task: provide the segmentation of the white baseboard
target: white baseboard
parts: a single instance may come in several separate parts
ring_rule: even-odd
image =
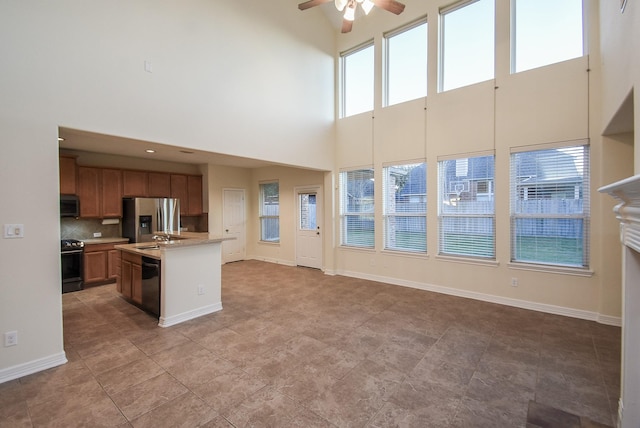
[[[60,353],[45,357],[0,370],[0,384],[12,380],[16,379],[38,372],[65,364],[67,361],[65,352]]]
[[[254,260],[267,262],[277,264],[289,266],[297,266],[296,263],[288,260],[279,259],[263,257],[256,257],[255,256],[247,258],[247,260]]]
[[[222,310],[222,302],[210,305],[209,305],[193,310],[189,311],[179,314],[168,317],[160,317],[158,325],[161,327],[169,327],[192,319]]]
[[[341,275],[396,285],[460,297],[493,303],[552,314],[594,321],[604,324],[615,326],[621,326],[621,318],[600,314],[596,312],[582,310],[547,304],[527,301],[465,290],[393,278],[342,270],[335,273]]]

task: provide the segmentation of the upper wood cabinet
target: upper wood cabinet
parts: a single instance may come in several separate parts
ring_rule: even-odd
[[[122,170],[123,186],[123,197],[148,197],[148,172],[143,171]]]
[[[100,181],[101,177],[100,173],[100,169],[88,167],[78,167],[78,194],[80,206],[80,217],[89,218],[93,217],[98,218],[101,214],[101,192]]]
[[[75,195],[77,194],[77,173],[76,158],[72,156],[59,155],[59,174],[60,194]]]
[[[168,173],[148,172],[148,197],[171,197],[171,175]]]
[[[188,211],[189,215],[199,215],[203,213],[202,183],[202,176],[187,176],[188,186]]]
[[[101,169],[102,177],[101,183],[102,197],[102,208],[101,217],[122,217],[122,171],[118,169]]]
[[[200,215],[203,213],[202,190],[202,177],[200,176],[185,175],[179,174],[171,174],[171,198],[180,198],[180,211],[181,215]]]
[[[122,217],[122,175],[121,170],[115,169],[107,169],[87,167],[78,167],[78,194],[80,202],[80,217],[87,218]]]

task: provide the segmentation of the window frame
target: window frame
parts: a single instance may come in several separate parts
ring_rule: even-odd
[[[363,43],[340,53],[339,56],[339,105],[338,111],[340,119],[375,110],[375,80],[376,76],[375,69],[375,46],[374,39],[371,39]],[[347,115],[346,109],[347,105],[347,87],[346,83],[347,63],[346,59],[351,55],[358,53],[369,48],[372,48],[374,57],[372,67],[373,80],[371,89],[372,93],[372,101],[371,110],[365,110],[360,112]]]
[[[445,89],[444,85],[445,67],[444,61],[445,57],[445,15],[446,15],[483,0],[462,0],[448,6],[443,7],[439,9],[438,30],[438,70],[437,83],[438,93],[446,92],[458,89],[494,79],[496,74],[495,64],[496,52],[496,22],[495,18],[496,6],[496,0],[492,0],[494,13],[493,32],[493,42],[492,46],[493,52],[493,67],[492,76],[488,79],[478,81],[451,88]]]
[[[427,254],[427,234],[428,226],[427,222],[428,200],[428,191],[427,182],[428,178],[427,171],[427,164],[424,158],[419,160],[415,160],[399,162],[392,162],[383,164],[383,182],[382,186],[383,198],[383,231],[384,243],[383,247],[384,251],[404,252],[415,254]],[[425,193],[423,194],[424,206],[424,211],[408,212],[389,211],[389,187],[387,181],[391,168],[405,168],[413,165],[412,170],[421,166],[425,169],[424,185]],[[390,246],[388,241],[392,238],[389,235],[389,221],[395,217],[412,218],[424,218],[424,248],[411,248],[395,246]],[[394,203],[396,199],[394,190]]]
[[[280,243],[280,224],[279,219],[280,203],[279,199],[280,197],[279,180],[268,180],[259,182],[259,210],[260,232],[260,242],[265,243],[277,244]],[[277,184],[278,188],[278,215],[268,214],[264,214],[265,200],[265,186],[272,184]],[[278,227],[278,235],[277,239],[265,239],[265,220],[276,220]]]
[[[567,142],[533,146],[512,148],[510,155],[509,180],[509,191],[510,205],[509,209],[510,221],[510,265],[516,267],[527,266],[545,270],[556,270],[570,272],[582,272],[590,275],[590,261],[591,249],[590,245],[591,207],[590,189],[591,179],[591,173],[590,169],[591,159],[590,145],[588,140],[578,140]],[[539,152],[556,149],[569,149],[583,146],[583,166],[582,183],[580,191],[583,210],[581,214],[549,213],[533,213],[523,214],[514,212],[517,199],[515,193],[519,193],[514,164],[515,158],[518,154]],[[521,259],[516,258],[517,245],[516,222],[520,219],[555,220],[582,220],[582,265],[563,263],[553,263],[548,261]],[[576,190],[574,187],[574,195]]]
[[[346,169],[341,169],[339,174],[340,222],[340,246],[347,248],[370,249],[375,249],[376,232],[375,223],[375,170],[373,165]],[[349,206],[348,199],[348,187],[349,185],[348,174],[356,172],[370,172],[373,181],[371,199],[371,211],[347,211]],[[370,217],[373,225],[373,237],[371,245],[360,244],[348,241],[348,233],[349,218],[358,218],[361,217]]]
[[[580,56],[565,58],[561,60],[542,64],[520,70],[517,70],[517,18],[517,9],[516,4],[518,0],[509,0],[510,8],[510,73],[515,74],[524,72],[567,61],[588,55],[588,24],[587,7],[585,0],[581,0],[581,17],[582,23],[581,28],[582,48],[582,52]]]
[[[383,107],[388,107],[421,98],[427,97],[428,93],[428,46],[429,40],[428,33],[429,25],[427,15],[420,18],[403,26],[383,34],[383,50],[384,56],[383,69]],[[391,49],[389,43],[390,39],[414,29],[422,25],[426,25],[426,47],[427,49],[425,53],[426,67],[424,78],[425,88],[425,93],[416,97],[407,99],[390,104],[390,66],[389,62]]]
[[[452,156],[443,156],[438,158],[438,189],[437,193],[438,201],[438,256],[456,259],[471,259],[488,262],[496,262],[496,206],[495,202],[496,188],[495,162],[496,160],[495,152],[491,151],[489,152],[481,152],[461,154]],[[470,158],[492,157],[493,169],[493,177],[474,181],[486,183],[489,182],[488,186],[492,192],[488,193],[492,204],[492,213],[444,213],[444,204],[445,196],[449,195],[453,192],[447,190],[445,194],[445,183],[442,181],[446,173],[446,167],[445,162],[467,159],[467,167]],[[490,219],[491,224],[492,238],[491,255],[474,254],[450,252],[445,251],[446,244],[444,222],[448,218]],[[447,182],[450,188],[451,182]]]

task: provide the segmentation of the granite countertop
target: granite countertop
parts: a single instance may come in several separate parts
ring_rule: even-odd
[[[219,237],[205,233],[197,233],[198,237],[181,233],[182,234],[173,236],[173,240],[169,242],[146,242],[127,244],[116,245],[115,248],[121,250],[157,259],[160,259],[162,252],[169,250],[173,250],[190,247],[218,243],[228,240],[237,239],[233,237]]]
[[[118,237],[106,237],[102,238],[98,238],[82,239],[80,240],[85,243],[85,245],[99,244],[120,243],[126,243],[130,240],[128,238]]]

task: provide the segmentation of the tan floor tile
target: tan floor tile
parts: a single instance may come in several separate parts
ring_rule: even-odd
[[[183,428],[188,428],[200,426],[213,420],[218,417],[217,412],[210,407],[203,401],[190,392],[188,392],[155,408],[147,413],[132,421],[133,428],[155,428],[160,427]]]

